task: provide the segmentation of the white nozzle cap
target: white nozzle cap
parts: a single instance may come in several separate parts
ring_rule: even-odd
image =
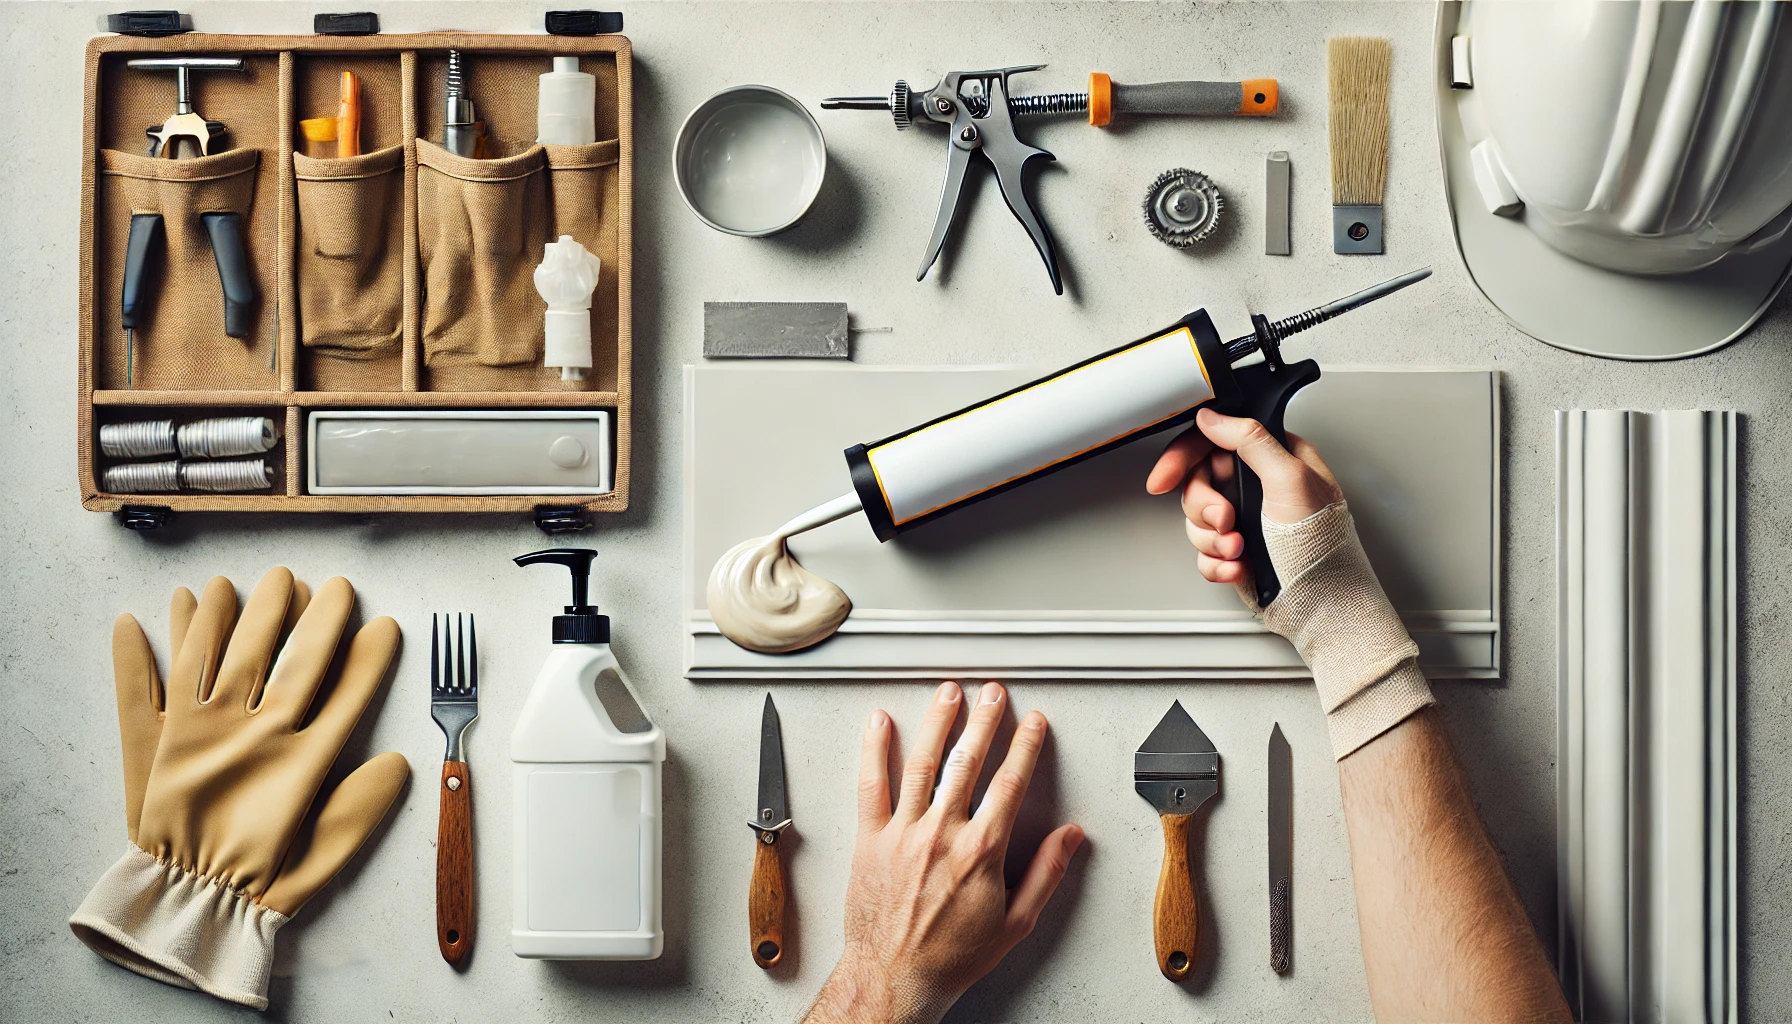
[[[562,380],[583,380],[582,369],[592,367],[590,316],[589,311],[601,271],[601,260],[568,234],[544,245],[544,259],[534,272],[534,285],[549,307],[545,317],[544,367],[562,367]]]
[[[553,69],[555,73],[575,73],[579,71],[579,58],[575,56],[554,56],[553,61]]]

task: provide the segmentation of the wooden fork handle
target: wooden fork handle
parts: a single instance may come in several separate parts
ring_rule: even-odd
[[[786,878],[781,849],[782,831],[755,831],[756,851],[751,880],[748,906],[753,959],[759,967],[767,969],[774,967],[781,961],[785,947],[784,928],[786,896]]]
[[[1161,973],[1172,982],[1182,982],[1189,976],[1198,952],[1198,926],[1195,891],[1188,856],[1192,814],[1163,814],[1161,818],[1164,832],[1165,850],[1154,907],[1154,937],[1156,956]]]
[[[471,949],[474,933],[471,806],[470,773],[466,762],[445,762],[443,766],[439,816],[436,897],[438,942],[442,956],[447,963],[458,966]]]

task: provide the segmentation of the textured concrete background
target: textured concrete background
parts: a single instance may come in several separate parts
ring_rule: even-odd
[[[638,57],[636,435],[634,507],[580,539],[601,549],[593,591],[615,622],[618,654],[670,744],[665,793],[666,956],[649,964],[543,964],[510,956],[508,730],[547,647],[547,619],[565,599],[562,575],[514,569],[507,558],[547,544],[521,517],[190,516],[158,535],[136,536],[79,507],[74,465],[81,48],[106,5],[10,3],[0,15],[0,84],[8,145],[0,150],[0,510],[0,1018],[11,1020],[219,1020],[252,1015],[118,970],[77,943],[63,921],[125,844],[107,637],[115,613],[135,610],[162,650],[169,589],[225,573],[244,593],[277,562],[312,581],[350,576],[367,615],[393,614],[411,637],[386,699],[351,745],[356,754],[402,750],[418,778],[374,844],[281,935],[271,1018],[299,1020],[791,1020],[808,1001],[837,954],[850,851],[856,739],[872,707],[887,707],[910,734],[930,688],[917,684],[780,686],[794,818],[792,964],[772,974],[751,965],[744,916],[759,686],[693,685],[679,677],[680,366],[698,358],[704,299],[847,300],[858,325],[895,328],[855,339],[861,362],[1066,362],[1206,305],[1220,324],[1242,330],[1250,309],[1280,316],[1427,262],[1438,275],[1397,299],[1299,339],[1296,349],[1328,363],[1493,367],[1505,371],[1505,682],[1438,687],[1489,827],[1534,921],[1554,932],[1552,410],[1559,407],[1735,407],[1745,412],[1742,992],[1747,1020],[1792,1019],[1792,930],[1787,613],[1792,516],[1784,502],[1792,424],[1792,318],[1784,302],[1744,340],[1715,356],[1664,365],[1620,365],[1556,352],[1512,330],[1473,288],[1453,249],[1433,134],[1429,4],[633,4],[626,10]],[[1022,838],[1072,818],[1091,836],[1034,936],[953,1011],[953,1021],[1363,1019],[1369,1016],[1334,772],[1310,687],[1278,683],[1029,684],[1014,689],[1015,709],[1041,708],[1054,726]],[[822,113],[832,161],[821,201],[799,228],[768,241],[725,237],[699,225],[670,189],[669,150],[681,116],[716,88],[749,80],[774,84],[809,102],[834,93],[882,93],[897,76],[925,84],[947,69],[1045,61],[1028,91],[1076,87],[1093,68],[1122,81],[1278,76],[1286,112],[1278,120],[1140,124],[1100,133],[1070,120],[1024,129],[1059,158],[1036,189],[1062,250],[1069,294],[1054,298],[1035,254],[991,187],[981,187],[937,278],[910,280],[931,224],[943,157],[939,135],[894,132],[880,114]],[[475,782],[482,934],[464,976],[441,964],[433,940],[432,881],[440,736],[427,718],[423,630],[431,609],[474,609],[485,644],[486,714],[468,737]],[[1130,788],[1128,756],[1173,697],[1182,699],[1224,754],[1224,785],[1196,847],[1208,952],[1193,983],[1171,987],[1153,967],[1148,917],[1160,850],[1157,821]],[[1396,41],[1386,259],[1346,259],[1329,253],[1322,40],[1340,33],[1380,33]],[[1284,979],[1266,969],[1262,749],[1274,720],[1290,733],[1297,768],[1296,968]],[[1138,223],[1137,198],[1157,171],[1182,164],[1208,171],[1229,194],[1235,230],[1197,257],[1163,248]],[[444,27],[538,32],[542,5],[379,3],[388,32]],[[1292,152],[1295,189],[1293,258],[1260,255],[1262,155],[1270,148]],[[316,4],[240,3],[189,7],[202,30],[308,32]]]

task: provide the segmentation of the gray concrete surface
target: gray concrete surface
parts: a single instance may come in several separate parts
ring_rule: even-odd
[[[168,591],[224,573],[244,592],[276,562],[313,581],[347,574],[367,615],[394,614],[412,638],[385,700],[352,749],[403,751],[417,779],[377,841],[281,935],[272,1020],[783,1021],[796,1016],[839,951],[858,727],[880,705],[911,731],[929,688],[913,684],[780,686],[795,826],[792,965],[769,975],[749,961],[744,914],[755,728],[762,687],[690,684],[679,676],[679,366],[699,357],[703,300],[847,300],[859,325],[895,328],[855,339],[856,358],[878,363],[1067,361],[1203,306],[1239,330],[1249,309],[1280,315],[1427,262],[1437,277],[1397,300],[1299,340],[1321,362],[1490,367],[1505,371],[1506,681],[1440,686],[1440,697],[1492,835],[1546,941],[1553,924],[1553,408],[1730,406],[1745,411],[1742,989],[1745,1020],[1792,1020],[1792,798],[1786,631],[1792,516],[1784,502],[1792,426],[1792,316],[1784,302],[1744,340],[1715,356],[1666,365],[1621,365],[1552,351],[1512,330],[1478,295],[1455,254],[1442,198],[1429,83],[1428,4],[633,4],[626,12],[639,59],[634,507],[581,539],[601,549],[593,591],[615,622],[618,653],[670,744],[666,789],[666,956],[649,964],[541,964],[509,955],[508,729],[542,656],[564,581],[507,560],[544,542],[520,517],[190,516],[160,535],[138,537],[79,507],[74,460],[82,45],[105,6],[10,2],[0,15],[0,86],[8,144],[0,150],[0,545],[0,1020],[253,1020],[253,1015],[115,969],[73,939],[63,921],[125,844],[108,647],[112,616],[133,609],[162,647]],[[1297,684],[1035,684],[1015,688],[1016,709],[1041,708],[1055,725],[1021,838],[1072,818],[1091,836],[1036,933],[951,1013],[952,1021],[1362,1020],[1369,1017],[1335,777],[1312,692]],[[678,120],[707,94],[732,82],[767,81],[811,102],[831,93],[882,93],[897,76],[927,82],[944,69],[1048,61],[1030,88],[1074,88],[1092,68],[1128,80],[1278,76],[1286,114],[1273,122],[1147,123],[1102,133],[1070,121],[1028,130],[1060,159],[1036,188],[1063,251],[1069,294],[1053,298],[1030,246],[991,188],[983,186],[936,278],[911,281],[931,223],[943,156],[938,135],[895,133],[879,114],[821,114],[833,161],[821,200],[804,224],[768,241],[725,237],[700,225],[673,193],[668,158]],[[435,952],[431,895],[440,739],[425,710],[426,670],[418,637],[431,609],[475,609],[485,641],[486,714],[468,736],[475,780],[482,935],[466,974],[448,971]],[[1152,964],[1148,917],[1160,846],[1155,819],[1127,784],[1128,755],[1174,696],[1182,699],[1225,755],[1225,786],[1197,849],[1210,954],[1184,988],[1163,982]],[[1387,258],[1335,258],[1328,247],[1323,39],[1339,33],[1382,33],[1396,40]],[[1262,746],[1274,720],[1290,734],[1298,772],[1295,972],[1279,979],[1266,969]],[[1233,231],[1200,255],[1165,249],[1138,222],[1137,199],[1157,171],[1182,164],[1207,171],[1232,198]],[[446,27],[538,31],[541,5],[378,3],[387,31]],[[1294,256],[1260,255],[1262,154],[1286,148],[1294,161]],[[188,7],[206,30],[307,32],[318,5],[241,3]]]

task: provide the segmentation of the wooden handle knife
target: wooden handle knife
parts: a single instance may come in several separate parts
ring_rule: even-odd
[[[748,909],[753,959],[759,967],[768,969],[777,965],[783,956],[786,895],[786,881],[782,853],[781,832],[769,830],[757,833],[756,851],[751,878]]]

